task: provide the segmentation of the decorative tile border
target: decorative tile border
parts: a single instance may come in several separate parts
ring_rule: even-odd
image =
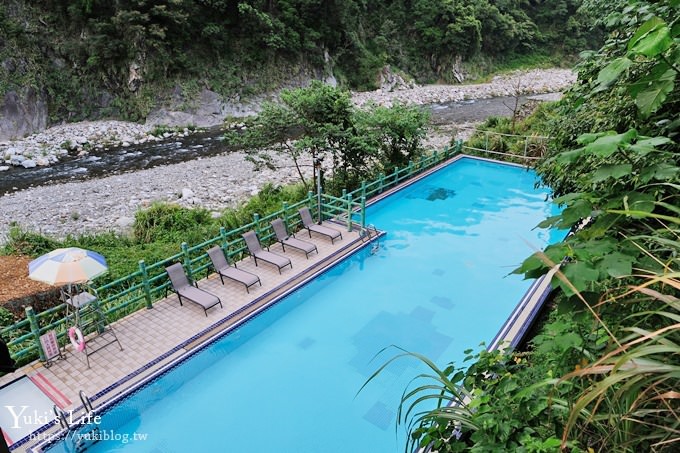
[[[534,281],[515,308],[503,324],[487,348],[491,351],[509,346],[513,348],[522,341],[524,335],[535,317],[535,316],[544,303],[551,289],[550,285],[540,295],[540,299],[536,300],[534,297],[539,289],[544,279],[544,275]],[[510,331],[520,319],[522,314],[527,310],[528,306],[531,310],[531,315],[526,318],[520,329],[521,334],[508,337]]]

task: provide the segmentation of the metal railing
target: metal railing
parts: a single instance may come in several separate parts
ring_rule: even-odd
[[[152,309],[154,302],[164,298],[170,283],[164,268],[176,262],[182,262],[189,278],[198,280],[203,272],[207,273],[211,264],[206,249],[218,244],[224,251],[230,261],[235,262],[247,254],[247,248],[240,234],[253,229],[265,246],[276,241],[270,221],[281,217],[289,231],[296,231],[302,228],[302,223],[296,211],[302,207],[309,207],[315,219],[320,208],[323,219],[335,219],[344,223],[350,232],[356,224],[362,229],[366,224],[366,200],[372,198],[459,153],[462,145],[459,141],[454,148],[445,148],[443,152],[433,152],[430,156],[425,156],[388,175],[381,174],[372,182],[363,182],[359,188],[350,192],[343,190],[342,196],[337,197],[322,193],[320,207],[315,193],[309,192],[305,200],[289,205],[283,202],[282,209],[263,217],[255,214],[252,222],[230,231],[222,227],[216,237],[192,246],[182,242],[179,253],[149,265],[141,260],[137,271],[99,287],[90,287],[86,289],[96,295],[109,322],[115,321],[143,308]],[[0,336],[8,340],[7,345],[13,359],[24,363],[36,358],[46,360],[40,342],[40,336],[51,330],[55,330],[60,344],[68,342],[68,329],[65,304],[61,304],[37,314],[30,306],[25,308],[26,318],[12,325],[0,329]]]
[[[461,127],[458,129],[471,131],[475,134],[470,138],[475,138],[476,135],[484,135],[484,146],[481,148],[468,145],[463,145],[463,149],[476,152],[522,159],[529,161],[534,160],[540,160],[543,156],[543,152],[551,138],[550,136],[510,134],[480,129],[472,127]],[[502,149],[504,148],[504,144],[517,146],[523,142],[523,153],[521,154],[498,151],[490,148],[490,141],[493,146]],[[529,155],[530,148],[538,146],[541,149],[540,156],[533,156]],[[491,141],[490,137],[496,137]]]

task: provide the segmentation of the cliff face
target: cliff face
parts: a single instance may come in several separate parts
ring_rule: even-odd
[[[180,86],[176,86],[169,92],[163,93],[162,98],[166,100],[154,106],[146,117],[145,124],[153,126],[158,125],[179,126],[194,125],[200,127],[210,127],[220,125],[227,119],[251,116],[258,112],[263,102],[277,99],[281,90],[289,88],[297,88],[309,85],[312,80],[322,80],[326,83],[335,86],[337,82],[334,77],[322,68],[297,66],[285,69],[287,73],[278,81],[277,85],[264,93],[254,94],[243,96],[237,91],[225,96],[215,91],[205,88],[201,89],[198,93],[188,93]]]
[[[26,88],[18,90],[10,90],[5,94],[0,103],[0,140],[5,140],[19,138],[41,131],[47,127],[47,103],[45,94],[32,88]]]
[[[152,126],[158,125],[211,127],[222,124],[226,119],[250,116],[258,112],[263,101],[274,100],[282,89],[306,86],[314,79],[322,79],[332,84],[337,83],[332,75],[325,74],[322,69],[297,67],[289,70],[287,76],[282,76],[272,88],[265,93],[242,95],[236,90],[226,95],[204,87],[198,91],[186,90],[181,83],[174,85],[146,83],[144,88],[154,94],[148,100],[145,116],[132,118]],[[98,91],[91,91],[86,95],[88,105],[82,107],[86,114],[73,117],[69,114],[63,115],[54,108],[50,109],[50,99],[44,88],[40,90],[32,87],[13,87],[0,98],[0,141],[18,139],[39,132],[54,124],[67,121],[120,118],[130,119],[117,104],[121,103],[121,97],[116,98],[104,90]]]
[[[332,78],[332,65],[323,46],[303,52],[299,48],[281,49],[261,40],[260,23],[245,23],[236,19],[256,12],[247,8],[243,12],[191,0],[180,2],[172,0],[123,0],[111,3],[74,0],[56,0],[49,2],[34,2],[26,0],[6,0],[0,3],[0,141],[21,138],[58,123],[102,119],[120,119],[151,124],[213,126],[222,123],[225,118],[252,115],[263,100],[270,99],[283,88],[305,86],[313,79]]]
[[[251,113],[255,105],[283,87],[301,86],[313,79],[324,79],[360,90],[371,90],[399,82],[396,77],[386,77],[384,70],[389,67],[404,82],[456,82],[492,70],[495,61],[538,53],[574,53],[586,48],[593,31],[592,23],[578,15],[581,0],[552,0],[548,2],[518,2],[426,0],[411,2],[341,0],[337,1],[281,0],[276,2],[179,0],[52,0],[43,3],[30,0],[2,0],[0,10],[0,140],[25,135],[55,123],[110,118],[153,123],[215,125],[227,117]]]

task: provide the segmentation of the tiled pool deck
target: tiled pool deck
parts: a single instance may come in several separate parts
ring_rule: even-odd
[[[80,390],[91,397],[95,406],[121,393],[163,366],[168,364],[208,339],[218,334],[248,315],[364,245],[357,229],[349,232],[339,224],[326,222],[326,225],[341,231],[343,238],[332,244],[328,238],[313,233],[311,240],[304,231],[296,236],[317,245],[318,254],[312,253],[307,260],[304,253],[288,248],[283,254],[280,244],[273,245],[270,250],[291,258],[293,268],[286,267],[280,274],[275,266],[260,262],[257,268],[250,257],[236,264],[239,268],[259,275],[263,286],[253,285],[248,294],[242,284],[226,279],[223,286],[217,273],[198,281],[199,288],[209,291],[221,299],[223,306],[209,309],[206,316],[202,307],[187,301],[181,307],[174,292],[154,303],[153,309],[143,309],[112,324],[124,350],[114,343],[91,355],[89,370],[81,354],[69,351],[66,360],[59,360],[48,368],[36,361],[0,379],[1,386],[25,375],[32,379],[51,399],[66,411],[79,408],[81,404],[78,394]],[[30,442],[13,451],[24,451]]]

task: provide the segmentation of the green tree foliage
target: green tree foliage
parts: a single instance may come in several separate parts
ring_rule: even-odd
[[[54,118],[76,120],[86,117],[115,115],[136,119],[145,116],[153,102],[164,101],[153,96],[162,89],[168,92],[189,80],[225,95],[269,88],[303,65],[334,70],[341,82],[356,88],[375,89],[378,73],[387,64],[412,74],[420,80],[454,80],[453,67],[480,57],[502,60],[533,52],[576,53],[594,41],[590,17],[579,12],[580,0],[558,0],[535,2],[504,0],[463,1],[459,0],[360,1],[276,0],[54,0],[47,2],[10,1],[0,7],[0,92],[29,85],[48,93]],[[143,81],[129,84],[132,67]]]
[[[584,83],[577,86],[562,105],[560,114],[570,116],[569,121],[560,121],[560,127],[555,129],[560,151],[546,159],[538,169],[544,181],[552,187],[565,207],[561,215],[547,221],[543,224],[571,228],[585,218],[593,218],[592,225],[565,244],[557,244],[547,251],[556,256],[562,253],[573,260],[564,269],[575,281],[576,291],[591,290],[601,285],[607,274],[616,277],[628,273],[635,262],[652,270],[654,263],[644,259],[645,254],[633,244],[641,234],[652,234],[661,238],[671,237],[674,233],[666,228],[664,219],[678,214],[677,183],[680,179],[680,165],[677,140],[680,122],[673,113],[680,93],[675,83],[680,67],[680,30],[672,25],[678,8],[670,1],[652,4],[637,1],[625,9],[626,13],[615,13],[608,19],[618,27],[601,52],[586,61],[581,77]],[[526,262],[523,271],[543,270],[547,265],[535,262]],[[669,251],[646,240],[644,245],[666,255]],[[574,140],[571,135],[577,131],[581,134]],[[607,132],[598,132],[600,125]],[[562,282],[565,291],[572,291]]]
[[[576,383],[580,388],[562,439],[577,435],[582,426],[601,429],[617,420],[622,425],[613,432],[593,434],[589,440],[599,448],[626,451],[669,451],[677,448],[678,437],[675,429],[680,421],[675,390],[678,385],[678,352],[674,348],[680,340],[678,323],[678,262],[680,223],[680,148],[678,144],[680,122],[677,118],[678,89],[676,81],[680,72],[680,32],[677,21],[680,3],[676,0],[658,2],[630,1],[622,10],[606,15],[605,22],[612,27],[612,35],[601,51],[589,57],[580,76],[582,84],[574,90],[561,108],[564,113],[575,113],[563,124],[569,132],[580,132],[573,144],[571,135],[557,135],[562,146],[538,168],[544,180],[553,186],[565,208],[562,215],[545,222],[571,227],[584,218],[592,219],[588,226],[546,252],[551,258],[534,256],[524,263],[524,270],[531,274],[540,273],[547,263],[566,257],[558,283],[567,295],[590,291],[599,295],[600,304],[594,314],[608,333],[611,344],[582,369],[574,371],[558,382]],[[596,125],[605,127],[606,132],[599,131]],[[536,258],[545,263],[536,267]]]
[[[328,157],[332,163],[332,178],[325,187],[328,192],[339,192],[343,188],[352,189],[365,180],[381,171],[390,171],[397,166],[402,166],[420,155],[422,148],[421,143],[426,131],[429,114],[420,108],[397,105],[390,108],[371,106],[365,110],[356,109],[352,106],[349,92],[319,82],[313,82],[310,87],[282,91],[280,103],[266,103],[261,113],[249,123],[245,133],[227,133],[228,139],[247,148],[273,148],[290,156],[298,170],[302,183],[309,187],[300,168],[300,157],[306,157],[313,161]]]
[[[426,126],[429,116],[427,112],[422,109],[401,104],[396,104],[391,107],[372,106],[367,110],[356,111],[355,118],[358,135],[366,138],[375,148],[383,170],[389,171],[394,167],[404,167],[412,160],[419,156],[421,144],[426,132]]]

